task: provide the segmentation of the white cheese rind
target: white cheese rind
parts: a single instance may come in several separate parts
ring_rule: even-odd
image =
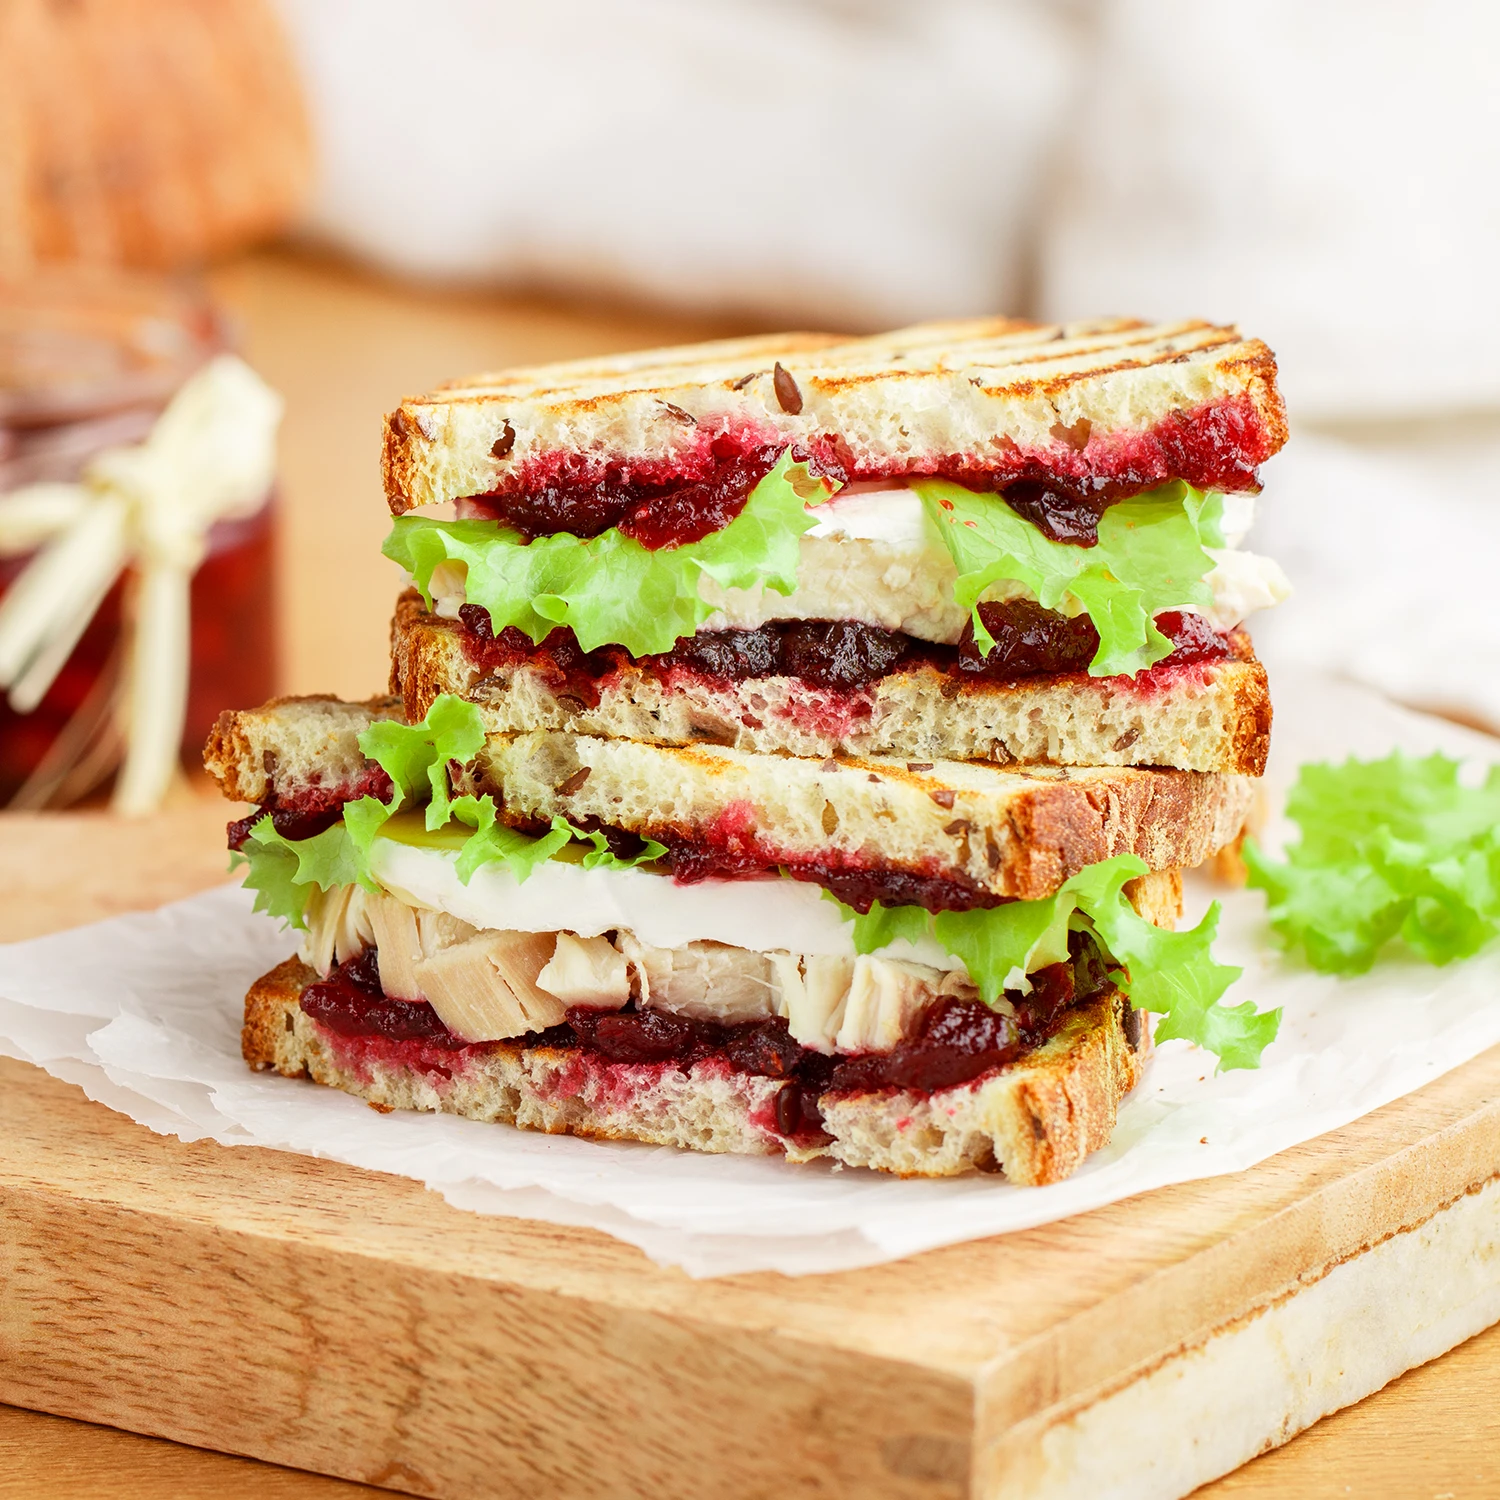
[[[1214,605],[1206,616],[1217,629],[1228,630],[1253,613],[1276,605],[1289,596],[1291,586],[1279,564],[1267,557],[1243,551],[1205,548],[1215,565],[1206,578],[1214,596]]]

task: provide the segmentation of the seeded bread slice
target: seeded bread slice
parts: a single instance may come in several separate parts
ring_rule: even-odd
[[[1118,478],[1151,484],[1174,476],[1208,487],[1245,488],[1259,465],[1285,443],[1286,424],[1271,351],[1233,328],[1188,321],[1152,326],[1120,319],[1061,325],[984,319],[931,323],[850,342],[818,334],[788,334],[676,348],[480,375],[404,401],[387,419],[383,455],[385,489],[392,512],[484,493],[514,493],[558,474],[586,482],[609,471],[626,480],[700,479],[713,467],[717,439],[742,450],[795,445],[853,479],[936,472],[945,463],[969,464],[1014,477],[1036,467],[1077,478]]]
[[[560,814],[575,822],[594,820],[668,843],[697,841],[767,866],[847,872],[903,871],[1005,898],[1041,899],[1087,865],[1125,852],[1140,856],[1152,870],[1194,867],[1237,837],[1252,803],[1255,783],[1240,776],[1134,768],[997,767],[973,762],[912,762],[884,757],[849,757],[827,761],[755,754],[717,746],[678,748],[550,731],[491,737],[475,762],[472,785],[497,796],[511,821],[546,820]]]
[[[497,798],[510,822],[528,823],[559,816],[613,826],[670,843],[701,842],[770,866],[810,867],[841,873],[881,870],[952,881],[981,893],[1025,899],[1042,899],[1084,866],[1123,852],[1137,854],[1152,871],[1194,867],[1238,837],[1254,798],[1254,781],[1235,775],[1121,767],[1011,767],[956,761],[923,762],[887,757],[795,758],[707,745],[685,748],[551,731],[491,736],[460,783]],[[229,797],[256,802],[287,800],[301,787],[327,788],[337,778],[354,790],[369,767],[358,756],[356,737],[363,722],[400,713],[389,699],[356,706],[328,699],[283,700],[221,720],[206,761]],[[323,758],[328,741],[340,747],[335,762]]]
[[[358,735],[374,721],[404,717],[400,697],[383,696],[352,704],[329,696],[279,697],[254,710],[226,710],[219,715],[203,751],[204,765],[229,800],[261,804],[274,794],[289,797],[315,790],[328,793],[357,786],[370,765],[358,745]]]
[[[588,705],[545,668],[523,663],[485,672],[465,652],[462,626],[428,612],[413,589],[399,599],[392,627],[392,691],[401,694],[413,719],[420,720],[440,693],[464,695],[480,707],[487,729],[497,734],[542,729],[682,746],[713,742],[745,751],[813,756],[889,754],[921,759],[1106,766],[1151,766],[1260,776],[1265,770],[1272,714],[1265,673],[1242,632],[1235,637],[1241,658],[1158,670],[1139,678],[1092,678],[1082,673],[995,683],[945,673],[930,666],[898,671],[856,690],[829,690],[786,675],[722,682],[680,668],[663,675],[629,664],[596,682],[598,702]]]
[[[1063,1180],[1110,1138],[1120,1101],[1138,1081],[1150,1043],[1143,1019],[1114,991],[1070,1013],[1061,1030],[1042,1047],[972,1083],[925,1095],[903,1091],[823,1096],[820,1102],[829,1141],[788,1139],[777,1132],[775,1102],[783,1082],[733,1071],[711,1060],[681,1071],[675,1064],[619,1065],[576,1050],[497,1042],[473,1053],[431,1052],[391,1044],[346,1042],[319,1027],[299,1007],[301,992],[318,976],[294,957],[257,981],[246,997],[242,1052],[251,1067],[342,1089],[381,1110],[416,1109],[599,1139],[625,1139],[718,1153],[783,1154],[797,1162],[821,1157],[907,1176],[943,1177],[999,1169],[1018,1185],[1039,1185]]]

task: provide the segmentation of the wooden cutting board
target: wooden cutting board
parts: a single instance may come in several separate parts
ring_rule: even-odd
[[[1170,1188],[1063,1223],[858,1272],[797,1279],[759,1275],[696,1283],[595,1232],[461,1213],[409,1181],[299,1157],[158,1138],[27,1065],[0,1062],[0,1400],[424,1494],[451,1496],[1178,1496],[1500,1318],[1500,1048],[1405,1100],[1237,1176]],[[144,830],[104,818],[0,819],[0,937],[16,937],[179,896],[218,877],[220,806],[189,803]]]

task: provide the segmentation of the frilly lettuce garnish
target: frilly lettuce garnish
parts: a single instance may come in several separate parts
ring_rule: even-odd
[[[993,1005],[1007,988],[1018,988],[1024,975],[1067,958],[1069,931],[1089,932],[1107,958],[1125,967],[1114,978],[1135,1008],[1157,1014],[1156,1039],[1184,1038],[1217,1055],[1220,1069],[1253,1068],[1278,1031],[1281,1011],[1257,1013],[1250,1001],[1230,1008],[1217,1003],[1242,970],[1215,961],[1210,950],[1221,910],[1215,902],[1195,928],[1175,932],[1156,927],[1137,913],[1122,890],[1127,882],[1148,872],[1143,860],[1123,854],[1088,867],[1064,883],[1052,897],[1036,901],[1014,901],[989,909],[931,914],[919,907],[882,908],[877,902],[865,916],[837,902],[853,925],[856,951],[867,954],[901,937],[913,942],[928,935],[964,964],[984,1000]]]
[[[501,824],[493,796],[452,795],[449,763],[468,764],[482,747],[486,736],[477,707],[448,693],[435,699],[423,724],[408,725],[395,721],[377,721],[359,735],[360,748],[392,778],[393,790],[388,803],[369,795],[345,805],[343,820],[311,838],[291,841],[276,831],[269,813],[254,824],[244,849],[231,857],[231,869],[248,864],[244,883],[256,892],[255,907],[301,929],[310,889],[357,883],[374,892],[380,889],[369,868],[372,842],[395,812],[425,804],[425,828],[429,834],[448,833],[458,851],[457,874],[465,884],[483,865],[503,861],[520,883],[543,861],[558,855],[574,842],[587,846],[579,861],[585,868],[629,868],[654,862],[667,853],[664,846],[648,840],[638,855],[623,858],[612,853],[602,833],[581,830],[560,817],[553,817],[548,833],[534,837]]]
[[[1303,764],[1288,799],[1287,814],[1300,828],[1300,837],[1278,862],[1248,841],[1244,851],[1252,886],[1267,892],[1271,925],[1289,949],[1302,952],[1313,969],[1353,975],[1368,970],[1385,948],[1403,948],[1438,966],[1476,953],[1500,932],[1500,764],[1492,766],[1479,787],[1461,784],[1459,763],[1438,753],[1421,759],[1398,751],[1382,759]]]

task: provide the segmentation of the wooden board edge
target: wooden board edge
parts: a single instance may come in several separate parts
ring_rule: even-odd
[[[984,1450],[1004,1443],[1008,1434],[1055,1413],[1081,1409],[1148,1374],[1163,1363],[1296,1294],[1333,1269],[1397,1235],[1407,1233],[1485,1185],[1500,1169],[1500,1105],[1491,1093],[1464,1117],[1447,1120],[1392,1154],[1308,1184],[1305,1192],[1272,1215],[1228,1232],[1116,1294],[1090,1304],[994,1362],[980,1378],[979,1445]],[[1277,1157],[1246,1174],[1247,1189],[1263,1174],[1276,1174]],[[1355,1122],[1355,1133],[1378,1127],[1380,1111]],[[1432,1086],[1440,1094],[1449,1081],[1441,1080]],[[1419,1107],[1424,1095],[1408,1096]]]
[[[1500,1320],[1500,1176],[1495,1176],[1418,1224],[1330,1268],[1319,1280],[1169,1358],[1124,1386],[1083,1405],[1045,1412],[1010,1429],[977,1460],[975,1498],[1063,1500],[1079,1494],[1109,1494],[1113,1500],[1176,1500],[1293,1437],[1322,1417],[1378,1390],[1408,1369],[1426,1363]]]

